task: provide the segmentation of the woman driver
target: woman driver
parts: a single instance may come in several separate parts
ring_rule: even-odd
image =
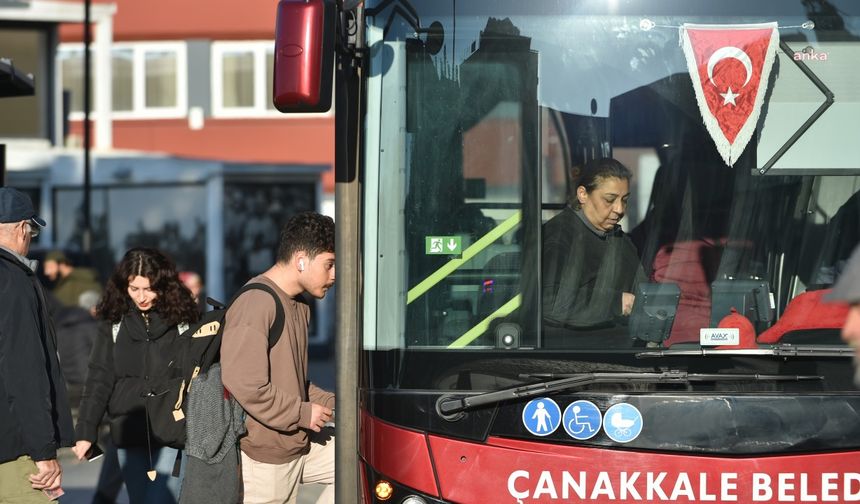
[[[615,159],[603,158],[589,161],[582,169],[576,184],[575,196],[571,204],[545,224],[543,230],[542,279],[542,308],[545,325],[589,332],[616,327],[632,311],[635,284],[645,279],[635,247],[618,225],[624,215],[630,192],[631,171]],[[552,331],[547,331],[548,343],[552,340]],[[630,341],[624,330],[623,339]]]

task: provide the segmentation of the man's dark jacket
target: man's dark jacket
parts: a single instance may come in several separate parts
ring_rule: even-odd
[[[44,292],[34,272],[4,249],[0,249],[0,463],[14,460],[25,454],[37,461],[55,459],[57,448],[74,444],[74,433],[65,384],[58,361],[56,335],[48,314]]]

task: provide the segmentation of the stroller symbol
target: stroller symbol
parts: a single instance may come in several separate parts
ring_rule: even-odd
[[[613,428],[615,428],[615,435],[618,437],[625,437],[630,435],[630,427],[632,427],[636,420],[632,419],[624,419],[621,412],[615,412],[610,419],[610,423]]]
[[[643,417],[637,408],[630,404],[626,403],[620,403],[612,406],[606,412],[606,421],[604,422],[603,429],[606,435],[615,442],[622,443],[627,443],[637,438],[643,429]]]

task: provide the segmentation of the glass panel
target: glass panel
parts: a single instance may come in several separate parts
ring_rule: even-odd
[[[58,52],[62,70],[62,80],[63,90],[69,92],[70,104],[70,112],[83,112],[83,90],[84,86],[83,55],[83,50],[63,50]]]
[[[222,58],[223,65],[222,70],[223,95],[222,104],[225,108],[242,107],[254,107],[254,55],[252,51],[228,51],[223,53]]]
[[[701,329],[716,328],[734,308],[749,321],[760,343],[803,341],[839,345],[838,321],[797,315],[797,305],[811,302],[824,311],[820,298],[860,239],[854,202],[860,167],[860,153],[848,136],[860,128],[856,69],[860,67],[860,22],[842,11],[817,12],[808,2],[733,2],[692,7],[683,2],[630,2],[609,16],[600,2],[442,2],[416,1],[420,26],[443,25],[437,41],[430,30],[416,31],[411,15],[382,2],[372,18],[369,105],[370,170],[378,170],[378,187],[368,187],[371,208],[376,278],[366,313],[378,326],[368,347],[499,348],[511,343],[514,348],[636,352],[655,347],[699,346]],[[746,24],[776,21],[788,51],[777,48],[772,79],[762,84],[768,96],[749,146],[727,166],[705,126],[678,36],[681,23]],[[782,163],[763,177],[759,170],[824,101],[824,95],[795,61],[807,46],[820,57],[806,65],[838,99],[788,151]],[[599,165],[602,172],[589,182],[587,170]],[[807,19],[816,19],[815,31],[799,27]],[[656,27],[647,31],[639,26],[646,17]]]
[[[266,95],[265,101],[267,110],[276,110],[273,101],[273,75],[274,57],[273,50],[267,50],[266,55]]]
[[[206,191],[203,185],[177,185],[156,187],[102,187],[93,189],[91,196],[92,228],[92,263],[99,265],[101,276],[106,279],[112,268],[129,248],[137,246],[155,247],[169,254],[181,269],[195,270],[205,277],[206,209]],[[82,251],[83,224],[83,192],[77,188],[55,190],[54,226],[56,244],[59,248]],[[154,191],[158,191],[158,198],[153,198]]]
[[[280,226],[296,213],[316,209],[315,186],[311,183],[252,183],[226,182],[224,190],[224,242],[231,245],[225,249],[225,289],[227,293],[235,292],[250,278],[265,271],[274,263],[279,238]]]
[[[175,51],[146,51],[145,56],[145,108],[166,108],[178,106],[177,98],[178,76],[177,55]]]
[[[54,86],[52,80],[46,77],[48,56],[45,29],[22,28],[10,28],[5,25],[0,28],[0,57],[10,59],[18,72],[25,74],[30,73],[35,76],[35,95],[31,96],[7,97],[0,100],[0,138],[49,138],[48,125],[48,104],[52,99]]]
[[[131,111],[133,108],[133,51],[130,49],[114,49],[112,53],[113,74],[112,91],[113,111]]]

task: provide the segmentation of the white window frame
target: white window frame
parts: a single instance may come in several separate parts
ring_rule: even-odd
[[[244,41],[216,41],[211,44],[211,76],[212,90],[211,95],[212,117],[217,118],[279,118],[283,119],[317,117],[333,117],[333,107],[326,113],[308,113],[286,114],[280,112],[275,109],[268,109],[267,105],[271,102],[273,96],[267,96],[266,55],[274,53],[274,40],[248,40]],[[254,67],[253,72],[253,86],[254,104],[250,107],[224,107],[223,102],[224,95],[223,76],[223,59],[225,54],[233,52],[249,52],[253,54]]]
[[[110,116],[114,119],[166,119],[183,118],[187,116],[188,104],[188,85],[187,46],[185,42],[177,41],[166,41],[162,42],[122,42],[113,44],[112,50],[132,50],[132,111],[112,111]],[[145,58],[148,52],[172,52],[176,54],[176,87],[176,105],[172,107],[146,107],[145,102],[146,93]],[[59,46],[59,51],[83,51],[83,44],[77,43],[64,43]],[[82,120],[84,116],[83,112],[70,112],[70,120]],[[99,86],[109,84],[99,82]]]

